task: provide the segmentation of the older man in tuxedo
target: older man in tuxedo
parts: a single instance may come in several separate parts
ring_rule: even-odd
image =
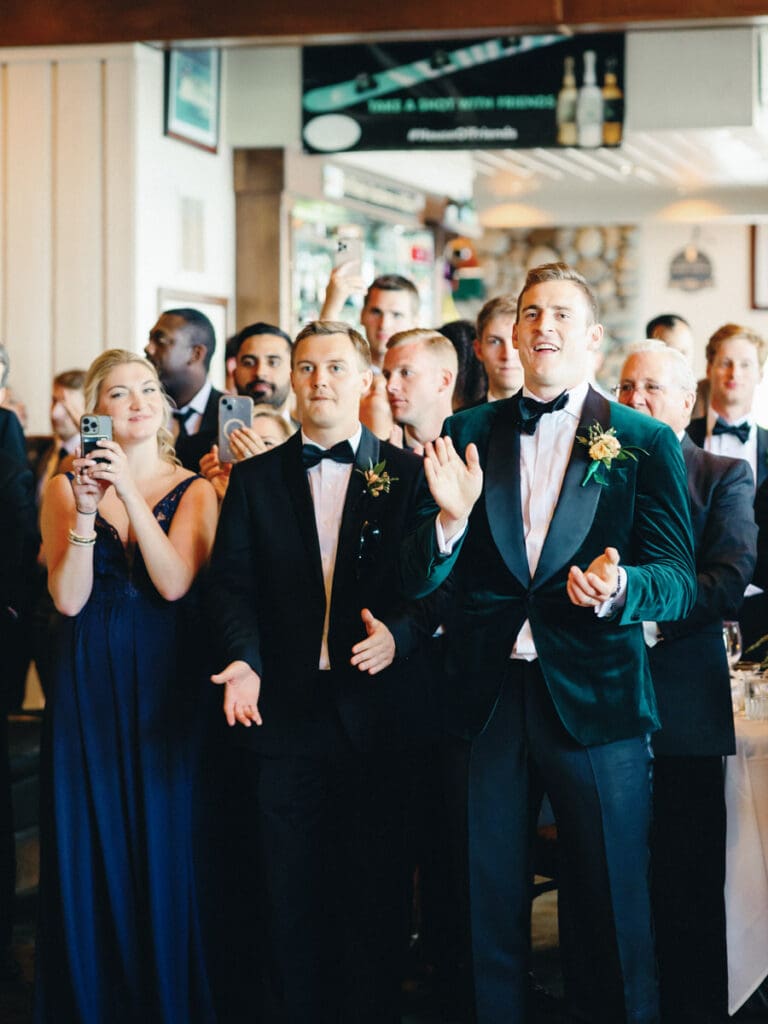
[[[452,571],[463,603],[449,637],[445,687],[448,728],[456,738],[457,777],[465,783],[472,951],[476,1015],[479,1024],[528,1021],[530,832],[543,788],[550,795],[562,850],[560,888],[589,967],[577,990],[588,994],[589,1006],[572,1006],[572,1012],[606,1024],[656,1022],[658,1002],[647,876],[650,809],[650,732],[659,726],[643,637],[642,621],[678,619],[689,613],[696,595],[690,517],[680,445],[669,428],[606,400],[587,385],[591,354],[602,341],[595,297],[582,277],[562,263],[530,270],[519,300],[514,336],[524,369],[523,394],[465,411],[448,420],[445,437],[428,448],[424,466],[433,500],[423,502],[423,523],[403,544],[402,566],[407,589],[414,595],[427,593]]]
[[[371,384],[370,350],[364,338],[344,323],[312,322],[299,333],[292,352],[292,378],[302,429],[290,440],[259,457],[235,465],[223,506],[211,569],[212,608],[227,667],[212,679],[224,687],[224,710],[237,742],[246,748],[243,807],[256,818],[271,1000],[264,1017],[284,1024],[399,1023],[399,957],[405,911],[401,811],[404,784],[400,752],[421,729],[425,713],[418,681],[409,674],[407,660],[423,631],[401,596],[398,567],[400,542],[413,517],[422,473],[422,459],[378,440],[358,422],[359,398]]]
[[[722,618],[736,618],[755,565],[757,532],[752,509],[753,480],[745,460],[714,455],[697,447],[685,432],[696,397],[696,379],[683,355],[657,340],[634,345],[621,373],[618,401],[667,424],[678,434],[686,467],[693,522],[698,589],[692,614],[681,620],[647,624],[646,633],[662,728],[652,740],[656,759],[654,769],[652,845],[652,897],[659,966],[663,1024],[719,1024],[727,1018],[727,971],[724,897],[726,818],[722,757],[735,753],[729,670],[722,635]]]

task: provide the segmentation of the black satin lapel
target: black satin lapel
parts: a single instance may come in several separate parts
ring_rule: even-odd
[[[384,494],[375,500],[368,497],[363,472],[379,461],[379,439],[364,427],[346,493],[339,535],[339,542],[336,561],[337,571],[340,566],[351,567],[357,558],[362,524],[376,501],[386,500]]]
[[[485,503],[488,522],[492,537],[505,563],[512,574],[527,588],[530,581],[523,526],[520,485],[520,435],[510,415],[503,415],[497,419],[491,430],[485,474]]]
[[[562,486],[533,580],[534,587],[538,587],[570,562],[585,539],[592,525],[600,496],[602,486],[592,479],[585,487],[581,486],[589,466],[586,447],[575,440],[574,442]],[[606,429],[610,426],[610,402],[590,387],[584,403],[577,434],[584,436],[590,426],[596,422]]]
[[[285,483],[290,495],[293,508],[295,512],[299,530],[311,564],[320,586],[324,592],[322,565],[313,503],[306,470],[301,461],[301,433],[297,431],[283,446],[283,467]]]

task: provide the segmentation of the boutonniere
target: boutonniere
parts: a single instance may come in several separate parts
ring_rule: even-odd
[[[610,482],[607,473],[612,467],[613,461],[620,462],[630,459],[637,461],[636,451],[648,455],[644,449],[634,446],[622,446],[613,427],[606,430],[597,422],[588,427],[588,433],[586,437],[577,435],[577,441],[587,447],[591,462],[581,486],[585,486],[593,478],[599,484],[605,486]]]
[[[396,482],[399,478],[393,478],[385,471],[386,461],[383,460],[375,465],[369,459],[369,468],[365,470],[359,468],[355,470],[362,475],[365,481],[366,492],[375,499],[383,493],[389,493],[392,483]]]

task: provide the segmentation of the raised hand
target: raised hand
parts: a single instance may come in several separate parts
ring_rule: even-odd
[[[456,451],[450,437],[440,437],[433,443],[428,443],[425,448],[424,461],[425,476],[432,496],[440,509],[439,518],[447,540],[463,527],[482,490],[483,474],[476,446],[470,443],[465,450],[466,464]]]
[[[394,659],[396,651],[396,647],[393,635],[385,624],[375,618],[369,609],[365,608],[361,612],[361,617],[366,629],[367,635],[366,639],[353,646],[351,664],[363,672],[373,675],[388,667]]]
[[[262,726],[262,719],[258,707],[260,692],[260,677],[245,661],[239,660],[230,663],[222,672],[211,676],[211,681],[216,684],[225,686],[223,709],[228,725],[233,727],[237,722],[249,728],[254,723]]]
[[[576,566],[570,567],[566,588],[568,596],[573,604],[582,607],[594,607],[609,599],[616,589],[618,578],[618,566],[620,559],[617,549],[608,546],[603,553],[594,560],[584,573]]]
[[[257,455],[262,454],[268,450],[268,446],[259,434],[249,427],[244,427],[233,430],[230,435],[230,446],[236,462],[240,462]]]

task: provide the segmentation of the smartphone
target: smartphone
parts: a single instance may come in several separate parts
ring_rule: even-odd
[[[342,236],[337,238],[335,242],[334,262],[334,267],[356,261],[362,266],[363,250],[363,246],[362,239],[350,236]]]
[[[232,462],[236,461],[230,446],[229,436],[233,430],[252,426],[253,401],[249,396],[229,395],[223,395],[219,400],[219,423],[218,436],[219,458],[220,462]]]
[[[84,414],[80,420],[81,448],[82,457],[89,457],[94,450],[100,447],[102,440],[112,440],[112,417],[92,414]],[[96,457],[96,462],[108,462],[109,460],[103,457]]]

